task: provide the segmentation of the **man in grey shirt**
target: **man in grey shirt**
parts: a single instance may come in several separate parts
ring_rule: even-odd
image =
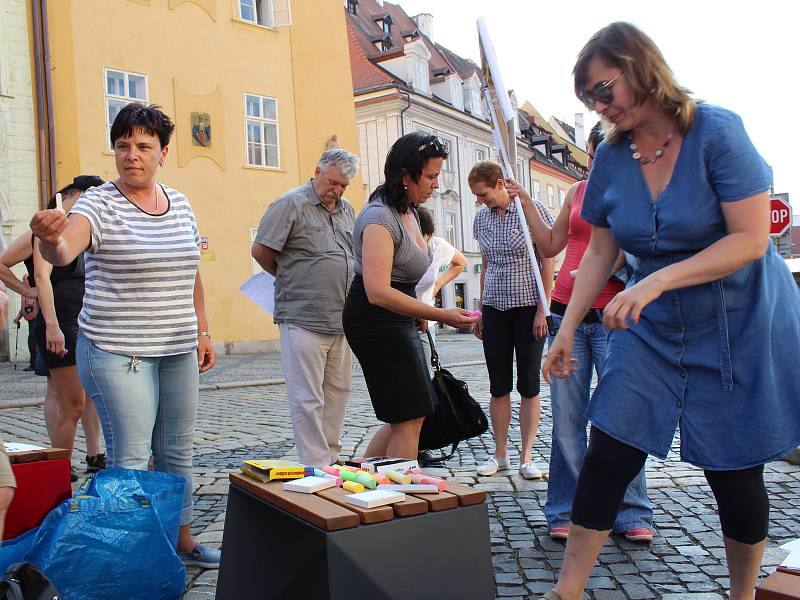
[[[261,221],[251,252],[253,257],[265,270],[276,277],[274,322],[279,325],[283,366],[295,442],[300,462],[316,467],[336,463],[341,447],[340,436],[351,385],[352,354],[344,335],[341,318],[346,295],[354,274],[353,233],[355,212],[343,194],[358,168],[358,157],[344,150],[334,149],[323,152],[315,171],[314,178],[301,187],[286,192],[269,206]]]

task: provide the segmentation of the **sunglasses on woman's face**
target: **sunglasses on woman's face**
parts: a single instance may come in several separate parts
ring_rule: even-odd
[[[614,83],[623,73],[621,72],[609,81],[603,81],[599,82],[590,90],[584,90],[580,96],[580,99],[590,111],[595,111],[596,102],[601,102],[605,104],[611,104],[614,99],[613,89],[612,88]]]

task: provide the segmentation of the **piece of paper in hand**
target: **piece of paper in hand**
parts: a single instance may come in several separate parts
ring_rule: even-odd
[[[55,196],[56,209],[63,210],[62,201],[62,197],[61,193],[57,193]]]
[[[275,308],[274,291],[275,278],[268,273],[263,272],[253,276],[243,283],[239,289],[248,298],[268,313],[274,313]]]

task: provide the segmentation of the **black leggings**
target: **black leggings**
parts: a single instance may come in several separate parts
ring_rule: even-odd
[[[647,454],[615,439],[592,426],[589,444],[578,480],[572,511],[572,521],[586,528],[601,531],[610,530],[622,503],[626,488],[644,465]],[[769,502],[763,479],[763,464],[749,469],[729,471],[703,471],[718,504],[722,533],[734,541],[753,545],[765,539],[768,531],[769,513]]]

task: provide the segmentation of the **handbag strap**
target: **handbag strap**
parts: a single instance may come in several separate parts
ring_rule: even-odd
[[[435,344],[429,328],[426,329],[426,333],[430,347],[431,354],[431,358],[430,360],[432,368],[437,372],[441,370],[441,363],[437,352],[435,348]]]

